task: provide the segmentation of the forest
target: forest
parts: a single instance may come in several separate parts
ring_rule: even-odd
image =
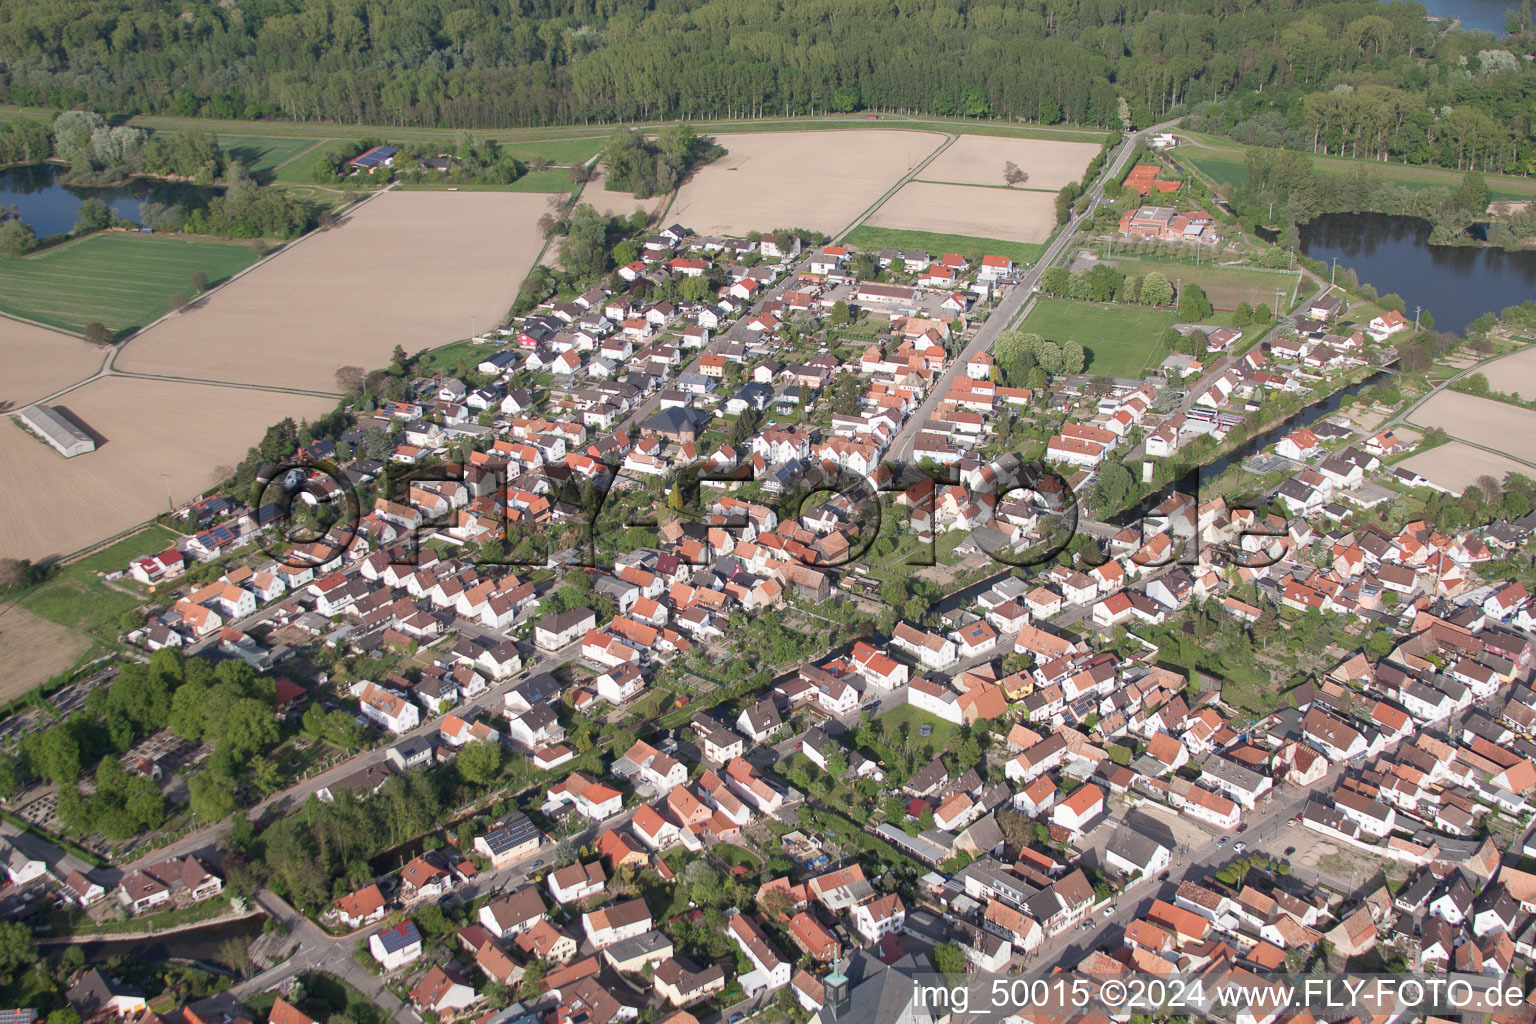
[[[1223,0],[720,0],[466,0],[452,5],[420,0],[380,5],[354,0],[263,0],[251,3],[183,5],[161,0],[13,0],[0,8],[0,102],[62,107],[85,103],[118,112],[477,128],[662,118],[743,117],[868,109],[1138,128],[1214,101],[1214,118],[1236,132],[1273,138],[1270,144],[1488,169],[1528,168],[1536,158],[1529,128],[1536,67],[1518,57],[1532,27],[1528,12],[1515,19],[1516,37],[1504,49],[1487,33],[1436,34],[1418,2],[1266,0],[1240,5]]]

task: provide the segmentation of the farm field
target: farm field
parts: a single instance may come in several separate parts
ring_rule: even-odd
[[[6,666],[6,673],[0,679],[0,701],[9,702],[61,672],[71,668],[90,645],[90,640],[73,630],[43,618],[17,603],[0,605],[0,662]]]
[[[938,255],[948,252],[958,252],[973,261],[984,255],[1006,256],[1021,264],[1033,265],[1043,249],[1043,245],[961,235],[876,227],[867,224],[857,227],[842,240],[848,244],[862,250],[875,250],[893,248],[904,250],[919,249]]]
[[[905,185],[892,197],[884,202],[867,221],[874,226],[930,231],[952,231],[958,234],[980,237],[990,236],[1025,243],[1044,243],[1056,229],[1055,194],[1043,192],[913,181]]]
[[[895,130],[834,133],[807,131],[763,132],[722,135],[719,141],[730,151],[718,160],[698,170],[680,189],[667,217],[701,234],[734,234],[796,227],[836,234],[844,230],[937,147],[942,138],[932,132]],[[822,174],[817,168],[837,169]],[[921,223],[896,226],[925,227]]]
[[[165,509],[167,483],[176,502],[194,497],[222,475],[215,470],[237,464],[271,424],[287,416],[314,419],[334,406],[332,399],[208,385],[115,377],[96,381],[70,393],[57,404],[105,441],[96,451],[67,460],[6,417],[0,424],[0,523],[0,557],[41,558],[68,554],[140,523]],[[45,504],[32,497],[45,480],[51,496]],[[46,618],[57,618],[29,599],[26,605]]]
[[[94,373],[108,353],[74,337],[0,317],[0,366],[5,368],[0,377],[0,408],[18,408],[36,401]]]
[[[645,210],[648,215],[656,212],[667,202],[667,195],[655,196],[642,200],[636,199],[632,193],[607,188],[605,174],[599,170],[583,187],[579,201],[593,206],[600,212],[610,216],[628,216],[637,210]],[[557,171],[552,173],[563,174],[567,172]],[[566,180],[569,184],[568,174]]]
[[[1279,273],[1260,269],[1189,264],[1178,262],[1129,258],[1107,257],[1121,273],[1133,276],[1142,276],[1155,271],[1164,274],[1170,281],[1199,285],[1216,308],[1232,311],[1243,300],[1255,306],[1262,304],[1276,308],[1276,287],[1282,288],[1282,304],[1279,308],[1288,309],[1295,302],[1295,292],[1300,282],[1300,273]]]
[[[1529,463],[1536,463],[1536,412],[1506,403],[1443,389],[1412,413],[1412,424],[1422,427],[1441,427],[1453,438],[1509,455]],[[1428,455],[1441,449],[1433,449]]]
[[[921,180],[947,183],[1004,186],[1004,165],[1011,161],[1029,175],[1017,188],[1058,191],[1069,182],[1080,180],[1084,171],[1101,147],[1095,143],[962,135],[929,164],[921,173]]]
[[[1459,494],[1483,475],[1491,475],[1501,481],[1509,472],[1531,475],[1531,467],[1504,456],[1453,440],[1407,458],[1397,465],[1418,473],[1435,484]]]
[[[217,137],[219,143],[231,157],[241,160],[253,174],[259,177],[272,172],[280,164],[298,155],[316,144],[316,140],[309,138],[289,138],[276,136],[244,135],[221,135]]]
[[[1327,175],[1347,175],[1362,169],[1396,185],[1411,189],[1436,187],[1457,188],[1461,184],[1462,172],[1443,168],[1423,167],[1319,155],[1310,155],[1315,169]],[[1171,153],[1175,160],[1192,164],[1218,183],[1227,182],[1240,186],[1246,181],[1245,147],[1221,136],[1194,136],[1207,140],[1210,148],[1191,145],[1177,147]],[[1486,180],[1492,198],[1529,199],[1536,197],[1536,181],[1499,174],[1488,174]]]
[[[333,392],[335,370],[342,365],[382,366],[396,344],[414,352],[469,336],[473,320],[481,331],[501,321],[543,243],[535,223],[547,207],[544,195],[503,192],[388,191],[369,200],[332,230],[314,233],[214,295],[202,307],[168,320],[126,344],[115,363],[123,371]],[[281,417],[281,413],[261,419],[262,428]]]
[[[1495,390],[1512,395],[1517,393],[1524,398],[1536,397],[1536,347],[1527,347],[1488,364],[1480,371],[1486,376]]]
[[[1040,298],[1019,329],[1039,334],[1051,341],[1074,341],[1082,345],[1087,354],[1086,372],[1103,375],[1138,378],[1157,366],[1167,354],[1160,341],[1161,334],[1176,320],[1175,312],[1131,307],[1111,307],[1064,299]]]
[[[201,237],[140,234],[116,231],[99,233],[24,257],[0,256],[0,310],[78,333],[95,320],[117,333],[150,323],[169,309],[171,296],[189,296],[191,275],[201,271],[214,284],[253,264],[259,255],[251,242],[233,242]]]

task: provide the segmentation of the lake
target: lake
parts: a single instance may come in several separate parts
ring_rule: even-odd
[[[0,206],[18,208],[22,222],[29,224],[38,238],[69,232],[75,224],[78,208],[85,199],[93,197],[105,203],[124,219],[137,221],[140,204],[146,200],[168,205],[180,205],[189,209],[203,207],[219,189],[138,177],[120,185],[105,187],[79,187],[62,184],[59,180],[65,172],[64,168],[50,163],[15,167],[0,171]]]
[[[1505,31],[1505,9],[1518,9],[1518,3],[1512,3],[1507,0],[1421,0],[1430,15],[1450,19],[1459,19],[1463,29],[1490,31],[1502,36]]]
[[[1322,215],[1300,229],[1301,251],[1326,265],[1336,256],[1341,267],[1353,268],[1361,281],[1372,284],[1380,294],[1396,293],[1404,298],[1411,319],[1418,304],[1433,312],[1436,329],[1460,333],[1480,315],[1525,302],[1536,288],[1536,251],[1509,252],[1487,247],[1429,245],[1430,223],[1418,218],[1368,213]]]

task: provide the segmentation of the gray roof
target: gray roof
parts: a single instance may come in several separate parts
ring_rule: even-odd
[[[1119,857],[1138,866],[1145,872],[1160,850],[1167,850],[1161,843],[1130,828],[1121,827],[1115,830],[1107,844],[1106,851],[1115,853]]]

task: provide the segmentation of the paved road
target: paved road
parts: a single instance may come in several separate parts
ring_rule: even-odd
[[[1205,878],[1237,855],[1233,843],[1217,847],[1217,837],[1211,834],[1201,844],[1177,849],[1167,883],[1151,879],[1139,881],[1113,903],[1111,915],[1089,918],[1087,930],[1080,926],[1047,939],[1031,957],[1029,971],[1047,974],[1062,962],[1075,962],[1103,944],[1115,945],[1130,922],[1143,913],[1154,897],[1169,899],[1181,880]],[[1344,765],[1334,765],[1325,777],[1310,787],[1285,786],[1262,801],[1256,811],[1244,813],[1245,830],[1240,839],[1255,851],[1273,856],[1290,843],[1284,841],[1292,836],[1299,838],[1301,826],[1288,826],[1288,821],[1303,810],[1311,793],[1332,791],[1343,773]],[[1155,821],[1162,815],[1142,810]]]
[[[956,375],[964,371],[966,363],[975,356],[990,349],[997,337],[1025,315],[1032,305],[1036,287],[1044,271],[1069,248],[1083,224],[1092,220],[1093,213],[1103,198],[1103,183],[1117,178],[1131,157],[1138,137],[1170,128],[1178,122],[1169,121],[1128,136],[1089,193],[1089,205],[1082,215],[1074,216],[1045,251],[1032,269],[1024,273],[958,355],[951,360],[920,406],[908,419],[892,444],[888,458],[899,465],[911,461],[911,453],[917,436],[949,389]]]
[[[386,746],[363,752],[269,797],[246,809],[247,818],[258,821],[269,811],[284,812],[301,807],[311,795],[369,766],[384,762],[387,748],[406,738],[436,734],[441,724],[441,717],[432,717],[412,731],[395,738]],[[579,657],[581,642],[577,641],[558,651],[544,656],[516,675],[491,687],[486,693],[453,709],[456,714],[485,710],[496,716],[503,710],[505,691],[534,674],[553,671]],[[172,857],[211,850],[229,828],[225,822],[195,831],[168,845],[155,850],[118,869],[103,869],[92,874],[110,888],[126,871]]]

